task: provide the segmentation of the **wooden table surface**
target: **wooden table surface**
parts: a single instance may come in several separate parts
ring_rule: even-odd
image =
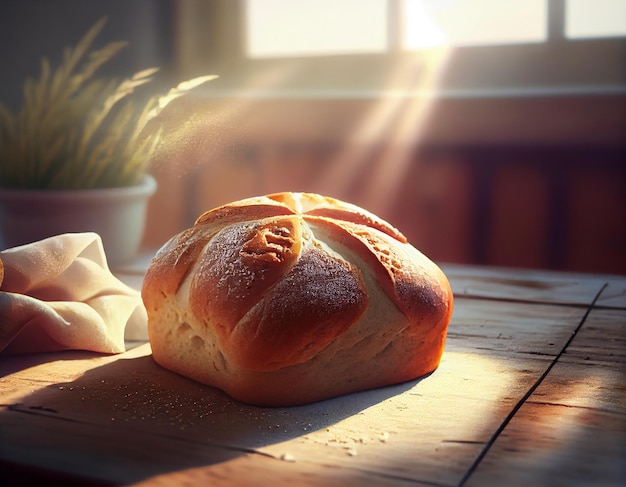
[[[0,459],[1,479],[40,480],[42,485],[238,485],[307,486],[362,485],[391,486],[525,486],[626,485],[626,278],[455,266],[444,266],[457,300],[441,365],[430,377],[391,387],[350,395],[306,406],[286,408],[258,408],[235,402],[220,392],[168,372],[152,362],[149,344],[141,342],[122,355],[112,356],[75,352],[0,358]],[[118,276],[138,287],[142,276],[140,267],[120,270]]]

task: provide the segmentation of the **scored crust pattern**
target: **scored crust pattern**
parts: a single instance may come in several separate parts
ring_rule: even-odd
[[[409,244],[403,234],[380,218],[356,206],[323,196],[304,193],[279,193],[240,201],[209,211],[200,216],[193,227],[172,238],[155,256],[145,277],[142,292],[149,316],[157,316],[161,305],[176,295],[180,307],[187,309],[208,335],[215,336],[220,357],[229,370],[246,370],[253,374],[269,373],[312,361],[359,323],[370,307],[385,299],[403,315],[406,323],[393,332],[409,336],[424,335],[415,342],[434,349],[425,354],[420,367],[413,363],[396,369],[397,382],[431,371],[438,364],[452,307],[452,296],[446,279],[437,267]],[[160,331],[154,329],[158,320],[149,320],[150,340],[161,341]],[[228,390],[220,381],[198,373],[195,378]],[[168,362],[161,351],[158,342],[153,348],[157,361]],[[380,336],[387,336],[384,323],[380,323]],[[372,334],[369,323],[363,333]],[[384,351],[394,348],[385,342]],[[362,343],[372,339],[363,336]],[[394,382],[394,378],[379,380]]]

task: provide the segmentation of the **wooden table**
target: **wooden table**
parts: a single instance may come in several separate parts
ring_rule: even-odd
[[[259,408],[237,403],[219,392],[168,372],[152,362],[149,344],[143,343],[116,357],[80,352],[45,354],[0,359],[0,457],[4,478],[39,480],[45,485],[286,485],[469,486],[626,485],[626,278],[453,266],[443,266],[451,281],[456,301],[444,356],[438,371],[421,380],[294,408]],[[120,270],[119,277],[139,287],[142,267]]]

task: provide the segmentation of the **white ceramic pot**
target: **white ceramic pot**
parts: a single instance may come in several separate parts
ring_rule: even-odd
[[[101,236],[109,264],[113,267],[133,259],[137,254],[143,237],[148,199],[156,191],[156,182],[152,176],[147,175],[140,185],[127,187],[79,190],[25,190],[0,188],[0,246],[4,249],[36,241],[59,234],[91,231],[97,233]]]

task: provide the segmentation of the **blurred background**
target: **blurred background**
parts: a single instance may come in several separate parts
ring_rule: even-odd
[[[281,191],[311,191],[349,201],[376,213],[400,229],[414,245],[438,262],[626,274],[626,0],[255,0],[5,0],[0,3],[0,99],[12,109],[20,105],[24,77],[38,76],[42,55],[59,64],[64,46],[73,45],[103,15],[109,20],[96,45],[123,39],[131,43],[102,74],[124,77],[147,67],[160,66],[155,88],[196,76],[217,73],[218,78],[173,103],[163,114],[168,138],[152,165],[159,187],[151,202],[143,247],[153,250],[194,221],[204,211],[236,199]]]

